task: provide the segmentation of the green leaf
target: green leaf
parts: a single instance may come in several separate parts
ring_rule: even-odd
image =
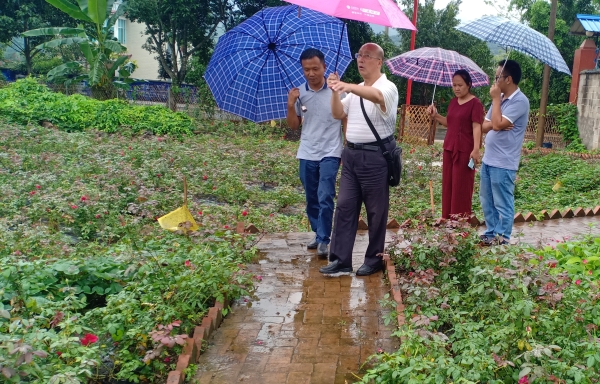
[[[104,46],[109,49],[112,53],[116,53],[117,54],[126,51],[126,48],[120,43],[116,41],[111,40],[107,40],[104,42]]]
[[[587,366],[588,368],[592,368],[593,367],[595,363],[595,359],[594,356],[589,356],[587,360]]]
[[[50,4],[64,12],[71,17],[80,20],[93,23],[94,21],[85,13],[78,7],[71,3],[65,0],[45,0]]]
[[[58,80],[57,79],[65,77],[81,69],[82,65],[77,62],[69,62],[58,66],[49,71],[47,75],[50,82]]]
[[[413,367],[408,367],[404,369],[400,372],[399,376],[402,377],[408,375],[413,369]]]
[[[0,312],[0,317],[7,318],[5,319],[10,319],[10,315],[9,311],[5,310],[6,309],[1,309]]]
[[[122,16],[125,12],[127,8],[127,3],[123,2],[122,2],[114,13],[110,16],[108,20],[105,28],[108,29],[112,28],[115,24],[118,18]]]
[[[522,369],[519,374],[519,378],[521,378],[527,375],[531,372],[531,368],[530,367],[526,367]]]
[[[569,259],[568,259],[566,263],[568,265],[581,262],[581,259],[578,257],[573,257]]]
[[[107,15],[107,0],[88,0],[88,5],[87,14],[93,22],[100,26],[103,25]]]
[[[55,264],[54,263],[53,268],[54,270],[60,272],[71,275],[78,274],[80,271],[79,267],[74,264],[67,262],[59,262]]]
[[[45,43],[41,44],[36,47],[38,49],[42,49],[53,48],[68,45],[80,44],[82,42],[88,40],[78,37],[70,37],[66,38],[63,38],[55,39]]]
[[[45,36],[58,36],[56,35],[68,36],[77,35],[81,33],[86,33],[83,29],[78,28],[66,27],[55,27],[51,28],[40,28],[27,31],[21,35],[28,37]]]

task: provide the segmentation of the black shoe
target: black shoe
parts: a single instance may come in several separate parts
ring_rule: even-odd
[[[375,273],[381,270],[382,270],[382,264],[379,265],[374,267],[369,266],[365,264],[364,264],[357,270],[356,275],[359,276],[367,276]]]
[[[479,245],[485,246],[506,245],[510,244],[509,243],[505,238],[500,236],[491,238],[490,237],[480,236],[481,241]]]
[[[323,243],[319,243],[317,247],[317,255],[321,257],[326,257],[329,255],[328,246],[327,244]]]
[[[307,249],[317,249],[317,245],[318,246],[316,235],[315,237],[312,241],[307,244]]]
[[[340,276],[338,275],[349,274],[353,272],[352,267],[343,267],[337,259],[333,261],[330,264],[325,267],[324,267],[319,270],[322,274]]]

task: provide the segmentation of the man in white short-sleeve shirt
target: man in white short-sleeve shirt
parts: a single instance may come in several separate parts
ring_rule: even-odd
[[[352,272],[352,254],[361,206],[365,204],[369,226],[369,244],[365,254],[364,264],[357,270],[356,275],[365,276],[375,273],[382,269],[382,258],[377,256],[384,251],[386,227],[389,208],[388,166],[374,135],[366,121],[360,105],[360,99],[363,98],[365,110],[385,146],[390,154],[397,145],[393,134],[395,130],[398,101],[399,97],[397,87],[381,72],[384,56],[383,48],[373,43],[364,44],[356,55],[359,72],[365,81],[358,85],[341,82],[336,74],[331,74],[328,79],[328,86],[334,91],[331,100],[332,114],[335,119],[347,118],[346,140],[347,144],[342,153],[342,169],[329,256],[330,265],[320,269],[321,273],[328,275],[348,274]],[[343,92],[348,94],[342,101],[338,95]]]

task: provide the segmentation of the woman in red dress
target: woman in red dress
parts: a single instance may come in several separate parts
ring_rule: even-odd
[[[475,170],[469,167],[470,158],[477,165],[480,161],[480,147],[484,109],[479,99],[470,93],[472,81],[468,72],[464,70],[457,70],[453,76],[453,90],[456,97],[451,100],[448,109],[447,117],[440,115],[434,105],[428,106],[428,112],[437,122],[447,127],[447,131],[444,142],[442,174],[442,217],[448,219],[455,215],[468,216],[472,215],[472,198],[474,186]]]

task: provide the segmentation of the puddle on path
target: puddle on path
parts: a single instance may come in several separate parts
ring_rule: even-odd
[[[366,277],[346,276],[331,278],[324,277],[317,270],[328,262],[317,257],[315,251],[308,251],[305,246],[312,238],[310,233],[300,234],[295,233],[266,237],[258,244],[259,254],[251,269],[263,277],[250,307],[242,300],[233,307],[233,313],[227,317],[209,344],[208,350],[201,356],[197,376],[200,383],[313,383],[324,384],[356,382],[362,364],[379,349],[390,352],[398,347],[399,341],[391,336],[395,326],[385,326],[383,318],[386,313],[377,302],[388,292],[380,273]],[[355,250],[364,249],[368,239],[365,233],[359,233]],[[354,270],[362,264],[363,254],[354,253]]]

